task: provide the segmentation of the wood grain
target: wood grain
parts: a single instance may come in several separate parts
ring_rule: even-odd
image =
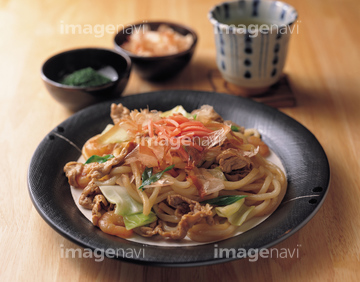
[[[192,62],[178,77],[163,83],[150,83],[142,80],[133,73],[124,94],[127,95],[161,89],[213,90],[209,77],[209,72],[216,71],[214,42],[212,28],[207,19],[207,12],[217,1],[200,0],[98,1],[65,0],[61,1],[0,0],[0,87],[0,142],[2,155],[0,165],[1,186],[0,209],[0,281],[93,281],[238,281],[358,281],[360,277],[360,183],[359,179],[360,115],[360,80],[358,76],[360,61],[359,45],[360,41],[359,16],[360,2],[355,0],[288,0],[299,12],[299,33],[292,36],[285,70],[292,93],[285,93],[286,98],[297,103],[279,105],[281,110],[303,124],[313,132],[325,149],[331,166],[331,186],[326,201],[314,218],[292,237],[279,244],[277,248],[299,248],[300,256],[294,259],[260,259],[256,262],[241,260],[219,265],[181,269],[140,266],[107,259],[99,263],[92,259],[71,259],[61,258],[61,248],[76,248],[77,246],[59,235],[47,225],[34,208],[28,195],[26,175],[31,156],[41,139],[54,127],[72,114],[53,100],[47,92],[40,78],[40,67],[44,60],[57,52],[78,47],[91,46],[111,47],[114,34],[106,33],[101,37],[94,34],[64,34],[60,33],[61,23],[73,24],[108,25],[126,24],[146,20],[164,19],[179,22],[193,27],[198,33],[200,40]]]

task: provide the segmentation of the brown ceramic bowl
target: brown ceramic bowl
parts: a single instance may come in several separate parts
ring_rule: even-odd
[[[190,28],[183,25],[169,22],[162,22],[147,22],[130,25],[119,32],[114,39],[115,50],[119,52],[125,52],[131,59],[135,70],[141,78],[148,80],[156,80],[154,81],[164,80],[172,77],[179,73],[190,61],[194,52],[197,42],[197,34]],[[177,32],[183,35],[191,34],[193,37],[193,43],[190,48],[182,52],[173,55],[150,57],[138,56],[122,48],[121,45],[128,40],[129,36],[135,28],[134,27],[138,28],[144,24],[148,25],[151,30],[157,30],[158,27],[163,24],[168,26]]]
[[[53,98],[72,111],[76,111],[92,104],[120,97],[128,81],[131,69],[131,59],[125,54],[112,51],[107,49],[97,48],[85,48],[66,51],[53,56],[44,63],[41,70],[41,76],[48,90]],[[103,69],[105,67],[110,70],[113,77],[111,82],[100,86],[86,87],[69,86],[60,83],[64,76],[72,73],[77,70],[82,69],[87,67],[91,67],[95,70]]]

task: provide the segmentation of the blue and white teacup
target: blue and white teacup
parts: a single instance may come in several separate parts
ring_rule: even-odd
[[[240,87],[252,90],[261,89],[265,89],[278,81],[281,77],[286,58],[289,40],[291,34],[297,32],[293,24],[297,18],[297,11],[291,6],[283,2],[277,1],[241,0],[242,1],[225,2],[217,5],[210,10],[208,17],[213,26],[214,30],[217,56],[216,57],[218,67],[222,75],[225,80]]]

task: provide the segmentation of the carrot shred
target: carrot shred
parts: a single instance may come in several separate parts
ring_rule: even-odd
[[[162,119],[154,123],[159,124],[172,125],[176,127],[179,127],[179,123],[171,119],[169,119],[165,118],[167,119]]]
[[[189,126],[187,127],[182,129],[182,131],[202,131],[209,132],[209,133],[213,132],[212,130],[205,128],[207,127],[193,126]]]
[[[165,136],[169,136],[168,135],[164,127],[158,125],[154,123],[154,127],[159,131],[162,132]]]
[[[149,120],[148,128],[150,137],[153,137],[155,132],[156,136],[162,140],[170,142],[171,146],[176,148],[171,148],[172,151],[176,151],[182,145],[190,146],[193,147],[199,151],[203,151],[203,147],[198,144],[193,142],[192,137],[201,137],[208,136],[214,131],[208,128],[202,123],[198,121],[189,120],[189,119],[179,114],[180,115],[175,114],[169,117],[163,118],[155,122]],[[188,155],[183,148],[179,150],[179,154],[184,157]],[[190,140],[185,140],[188,138]]]
[[[174,127],[179,127],[179,123],[174,120],[170,119],[166,119],[166,122],[170,123],[174,125],[176,126]]]
[[[154,136],[154,129],[152,120],[149,120],[148,125],[149,136],[152,137]]]
[[[180,125],[180,128],[184,128],[188,126],[194,126],[196,125],[204,127],[204,126],[201,122],[197,121],[187,121],[189,122],[185,122]]]
[[[190,120],[187,118],[181,115],[173,115],[167,118],[170,119],[171,119],[179,123],[189,122]]]
[[[180,128],[176,128],[170,135],[171,136],[176,136],[181,133],[181,129]]]

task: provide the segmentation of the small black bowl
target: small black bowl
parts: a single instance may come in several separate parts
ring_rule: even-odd
[[[41,76],[48,90],[53,98],[72,111],[76,111],[92,104],[120,97],[128,81],[131,69],[131,60],[125,53],[118,53],[107,49],[97,48],[83,48],[66,51],[53,56],[44,63],[41,70]],[[69,86],[61,83],[62,79],[67,75],[87,67],[92,67],[95,71],[105,67],[110,67],[116,72],[117,76],[114,80],[106,84],[98,86],[90,87]]]
[[[115,50],[119,52],[124,52],[131,58],[134,68],[138,75],[144,79],[158,81],[167,79],[172,77],[179,73],[190,61],[194,52],[198,38],[196,33],[190,28],[183,25],[169,22],[162,22],[150,22],[133,24],[124,29],[117,34],[114,39]],[[175,31],[183,35],[191,34],[193,38],[193,43],[190,48],[182,52],[171,55],[163,56],[145,57],[136,55],[122,48],[121,45],[127,41],[132,32],[136,28],[140,28],[141,25],[148,25],[151,30],[157,30],[160,25],[167,25]]]

